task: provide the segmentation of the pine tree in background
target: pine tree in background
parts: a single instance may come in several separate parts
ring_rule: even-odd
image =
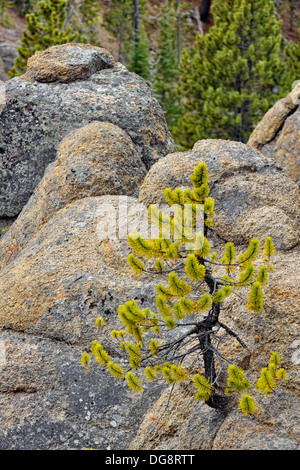
[[[134,32],[133,43],[133,48],[130,60],[129,70],[143,77],[146,81],[150,81],[150,60],[149,45],[144,23],[141,15],[145,10],[145,0],[133,0],[133,28]]]
[[[13,3],[11,1],[7,0],[0,0],[0,25],[2,25],[8,27],[13,27],[14,25],[8,12],[9,9],[13,7]]]
[[[174,132],[174,136],[181,148],[190,148],[198,139],[221,138],[243,141],[247,140],[255,125],[272,105],[281,97],[284,90],[283,83],[286,67],[282,53],[283,37],[281,31],[281,22],[277,20],[273,0],[233,0],[229,2],[214,0],[212,7],[214,24],[206,35],[198,34],[194,51],[183,51],[181,63],[181,91],[183,98],[183,113]]]
[[[72,22],[75,30],[78,30],[79,36],[78,40],[82,43],[86,43],[94,45],[100,46],[97,36],[98,30],[97,28],[101,20],[100,13],[101,9],[98,0],[83,0],[79,2],[77,14],[78,22]],[[78,25],[76,29],[76,24]]]
[[[132,41],[133,35],[133,26],[132,21],[133,9],[133,5],[132,0],[111,0],[109,9],[105,15],[104,14],[103,26],[115,36],[118,47],[117,49],[118,51],[118,61],[123,63],[127,63],[129,53]]]
[[[287,93],[292,89],[293,83],[300,80],[300,28],[298,31],[298,42],[294,43],[290,41],[285,50],[285,54],[287,59],[288,67],[288,72],[286,78],[286,83]]]
[[[173,1],[167,0],[161,5],[161,11],[162,15],[159,19],[159,34],[157,50],[155,57],[156,68],[154,78],[154,92],[163,109],[168,126],[170,131],[177,121],[180,113],[180,108],[178,90],[178,80],[179,74],[177,53],[178,55],[177,32],[176,28],[177,24],[177,16]]]
[[[18,51],[14,66],[9,73],[10,77],[22,74],[26,69],[28,59],[36,52],[44,50],[55,45],[73,42],[78,40],[78,33],[74,33],[71,26],[65,27],[66,15],[66,8],[67,0],[43,0],[38,3],[37,9],[26,15],[26,20],[27,24],[21,39],[21,45]]]
[[[14,5],[18,8],[19,14],[22,16],[24,16],[32,10],[32,9],[36,4],[38,0],[13,0]]]

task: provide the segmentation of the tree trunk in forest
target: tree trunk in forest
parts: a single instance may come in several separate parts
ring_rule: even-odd
[[[209,19],[209,14],[211,2],[211,0],[202,0],[200,7],[199,6],[200,16],[201,22],[206,23],[208,23]]]

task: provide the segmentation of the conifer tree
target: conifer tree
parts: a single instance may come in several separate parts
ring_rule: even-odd
[[[13,5],[11,1],[7,0],[0,0],[0,25],[2,25],[8,27],[13,27],[14,25],[9,14],[8,15],[8,10],[13,7]]]
[[[78,42],[85,43],[100,46],[100,44],[97,35],[98,31],[97,27],[99,24],[101,19],[100,16],[100,12],[101,8],[98,0],[81,0],[78,6],[74,1],[70,2],[73,3],[75,7],[75,13],[74,18],[71,18],[71,23],[73,27],[74,31],[78,31]]]
[[[214,0],[212,7],[214,24],[205,35],[197,35],[195,47],[190,51],[183,51],[181,63],[181,90],[184,106],[182,115],[174,134],[180,146],[189,149],[194,142],[204,138],[227,138],[245,142],[256,124],[270,107],[282,96],[286,68],[282,50],[283,37],[281,31],[281,22],[277,20],[273,0],[233,0],[229,2],[221,0]]]
[[[172,1],[166,0],[161,6],[161,16],[159,20],[159,35],[157,52],[155,56],[156,70],[154,80],[154,91],[159,102],[163,109],[168,126],[170,131],[177,121],[180,113],[180,108],[178,90],[178,79],[179,75],[177,55],[178,49],[176,24],[177,26],[177,15]]]
[[[141,76],[146,80],[150,80],[150,66],[149,45],[144,23],[141,17],[141,11],[144,11],[145,7],[145,1],[137,0],[133,0],[133,29],[134,33],[133,42],[133,48],[130,61],[129,70]]]
[[[110,4],[110,8],[104,16],[104,21],[103,26],[115,36],[118,46],[118,61],[123,63],[127,63],[130,46],[132,41],[133,33],[132,17],[133,13],[133,5],[132,0],[111,0]]]
[[[285,54],[287,59],[288,67],[288,72],[286,78],[286,84],[287,92],[289,92],[295,81],[300,81],[300,28],[298,31],[298,42],[294,43],[290,41],[285,50]]]
[[[36,10],[32,11],[26,15],[26,20],[27,24],[21,39],[21,45],[18,50],[18,56],[16,57],[14,66],[9,73],[10,77],[22,74],[26,69],[28,59],[36,52],[44,50],[55,45],[73,42],[78,39],[78,33],[73,32],[72,27],[65,27],[66,15],[66,10],[67,0],[41,0],[38,4]]]
[[[32,8],[34,7],[38,0],[13,0],[14,5],[18,8],[19,14],[24,17],[27,13],[29,13]]]
[[[84,351],[81,362],[87,372],[92,355],[98,364],[119,380],[127,382],[130,389],[143,393],[144,381],[164,381],[173,386],[180,381],[189,382],[195,393],[195,398],[214,408],[225,409],[233,397],[238,397],[239,407],[244,414],[254,414],[258,405],[252,391],[269,395],[286,375],[280,355],[275,351],[260,372],[254,385],[246,376],[242,369],[224,357],[218,345],[224,335],[239,343],[246,350],[247,356],[252,354],[243,340],[221,320],[229,296],[238,296],[252,315],[260,315],[263,311],[264,294],[263,289],[273,268],[269,261],[276,250],[271,237],[266,237],[263,248],[263,262],[257,262],[261,251],[260,240],[253,238],[244,252],[238,254],[234,243],[228,242],[220,258],[212,250],[208,235],[214,217],[214,200],[209,195],[209,174],[205,163],[199,163],[191,177],[193,189],[165,189],[165,200],[171,209],[170,214],[162,213],[154,204],[148,208],[151,219],[159,228],[160,238],[144,239],[139,233],[128,235],[128,242],[133,252],[128,255],[128,262],[136,276],[142,276],[144,272],[159,276],[159,281],[156,286],[156,308],[142,307],[134,300],[129,300],[119,306],[118,316],[123,328],[111,330],[111,339],[122,358],[122,364],[116,362],[97,340],[93,341],[90,352]],[[223,385],[219,382],[221,372],[227,373],[227,384]],[[100,317],[95,321],[100,330],[105,326],[104,318]],[[199,230],[198,221],[202,212],[205,230]]]

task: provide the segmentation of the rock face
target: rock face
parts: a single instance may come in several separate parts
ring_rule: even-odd
[[[140,196],[140,202],[147,204],[159,204],[164,201],[163,192],[166,187],[191,187],[190,176],[195,166],[201,161],[206,162],[210,173],[211,196],[215,199],[216,211],[216,216],[214,220],[214,229],[223,240],[230,241],[240,244],[247,243],[252,237],[257,236],[262,239],[268,236],[272,236],[277,247],[281,249],[289,249],[298,244],[299,239],[300,199],[298,185],[284,174],[274,160],[267,158],[259,152],[242,143],[219,140],[204,140],[196,143],[191,151],[171,154],[157,162],[149,171],[141,187]]]
[[[14,43],[15,44],[12,43],[0,42],[0,56],[1,60],[0,60],[3,64],[3,78],[0,78],[1,80],[5,81],[9,80],[9,78],[8,71],[13,67],[16,56],[17,56],[18,50],[19,45]]]
[[[282,355],[289,382],[271,396],[265,398],[251,390],[251,394],[258,400],[261,416],[251,417],[244,416],[234,408],[229,413],[213,410],[195,400],[192,384],[183,384],[174,389],[168,410],[164,410],[170,396],[170,390],[165,391],[146,415],[136,436],[129,446],[130,450],[160,450],[164,449],[183,450],[299,450],[300,429],[297,418],[299,414],[300,352],[299,336],[300,332],[299,321],[300,297],[299,290],[300,274],[299,245],[289,252],[278,252],[274,257],[274,271],[270,277],[269,285],[266,290],[265,309],[261,315],[253,316],[246,312],[240,300],[231,301],[223,315],[225,323],[235,331],[239,331],[240,336],[246,343],[252,352],[250,362],[246,367],[242,365],[245,354],[241,348],[233,345],[226,349],[226,357],[237,363],[237,358],[241,360],[241,365],[245,370],[247,375],[254,384],[258,378],[260,369],[266,366],[271,352],[276,350]]]
[[[92,75],[102,70],[115,68],[115,62],[112,56],[104,49],[98,47],[85,44],[75,44],[71,43],[52,47],[44,51],[38,52],[28,60],[27,67],[27,72],[23,75],[23,79],[45,83],[58,82],[67,83],[79,80],[86,80]]]
[[[5,70],[5,66],[3,61],[0,55],[0,80],[2,81],[6,81],[8,77],[8,76]]]
[[[248,144],[259,150],[264,154],[278,161],[287,175],[300,185],[300,92],[300,82],[286,97],[278,101],[266,114],[257,126],[248,140]]]
[[[2,362],[0,366],[0,416],[1,426],[0,449],[83,449],[87,447],[121,449],[125,447],[133,437],[138,425],[150,404],[159,394],[159,389],[149,388],[142,397],[136,396],[105,373],[99,375],[99,365],[92,365],[90,374],[84,374],[80,361],[82,352],[89,349],[91,341],[100,337],[95,325],[95,319],[100,315],[104,317],[108,327],[118,327],[117,308],[124,301],[134,298],[142,304],[154,305],[154,280],[136,280],[125,263],[128,252],[126,240],[105,240],[99,231],[99,224],[103,218],[103,203],[111,213],[119,208],[119,200],[125,196],[102,196],[86,198],[72,202],[56,212],[31,238],[20,254],[12,261],[7,263],[1,272],[0,339]],[[108,343],[107,348],[114,359],[119,361],[117,354]],[[127,198],[128,207],[132,207],[137,204],[135,198]]]
[[[118,65],[94,73],[84,81],[44,83],[19,79],[10,80],[8,88],[16,94],[4,111],[16,116],[17,107],[23,105],[20,121],[26,130],[10,160],[2,160],[1,174],[7,177],[7,191],[26,180],[19,164],[31,154],[35,155],[31,168],[44,154],[46,163],[51,142],[57,142],[56,159],[49,164],[19,216],[0,242],[0,449],[112,449],[204,450],[209,449],[299,449],[300,432],[297,421],[299,414],[300,341],[299,314],[300,309],[299,188],[282,170],[279,164],[252,147],[235,142],[214,140],[199,141],[190,152],[173,153],[159,159],[173,143],[169,139],[160,109],[142,80]],[[282,356],[289,380],[285,387],[270,397],[260,399],[261,414],[251,418],[243,416],[234,409],[222,413],[195,401],[191,385],[184,383],[175,388],[168,409],[169,389],[149,383],[142,396],[133,393],[92,361],[90,373],[85,373],[80,363],[82,352],[90,349],[90,342],[99,338],[115,361],[122,363],[121,353],[113,347],[109,335],[111,329],[119,329],[118,306],[133,298],[143,306],[155,309],[157,279],[145,274],[139,278],[134,277],[126,261],[129,251],[126,238],[128,233],[143,231],[149,203],[162,203],[164,187],[190,186],[189,177],[200,160],[207,163],[211,177],[211,194],[216,200],[216,215],[212,240],[214,251],[221,253],[227,240],[235,241],[239,252],[252,236],[273,236],[277,249],[273,262],[275,268],[265,293],[265,311],[259,315],[250,314],[238,297],[230,298],[222,315],[224,322],[241,336],[251,350],[250,361],[245,362],[245,350],[235,341],[221,345],[219,352],[245,368],[252,383],[257,380],[257,371],[266,365],[271,352],[278,351]],[[37,141],[37,128],[32,127],[33,140],[29,143],[30,125],[37,115],[41,120],[43,109],[47,118],[51,117]],[[70,73],[74,48],[56,73],[62,78]],[[94,323],[99,315],[105,319],[102,338]],[[10,192],[1,198],[7,205]],[[47,107],[47,100],[52,100],[52,106]]]
[[[23,77],[10,80],[6,83],[6,105],[1,113],[0,128],[0,217],[13,217],[19,214],[40,181],[48,164],[55,160],[57,147],[61,140],[71,131],[94,121],[105,121],[116,125],[128,133],[141,157],[145,166],[148,170],[153,163],[175,149],[173,141],[167,128],[163,113],[157,101],[143,79],[136,75],[128,72],[121,64],[115,63],[111,57],[105,50],[84,45],[69,46],[65,45],[52,48],[45,52],[36,54],[31,60],[28,72]]]
[[[51,164],[47,168],[44,176],[18,218],[11,228],[0,248],[0,266],[17,253],[21,251],[23,247],[37,230],[51,218],[59,210],[72,201],[92,196],[111,195],[123,195],[138,196],[139,188],[146,174],[146,169],[131,139],[127,133],[115,125],[105,122],[94,122],[72,132],[65,137],[58,147],[57,159]]]

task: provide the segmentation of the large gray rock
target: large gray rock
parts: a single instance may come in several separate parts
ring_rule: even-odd
[[[191,187],[190,177],[195,166],[202,160],[207,164],[210,175],[211,196],[215,199],[215,207],[214,230],[223,240],[230,241],[240,244],[247,243],[251,238],[256,236],[262,240],[267,236],[272,236],[277,248],[286,250],[298,244],[299,238],[300,200],[299,188],[281,169],[280,165],[275,161],[249,146],[238,142],[208,139],[197,142],[191,151],[171,154],[160,160],[150,169],[141,187],[140,196],[140,202],[147,204],[160,204],[165,200],[163,195],[165,187]]]
[[[248,144],[261,151],[263,154],[276,160],[280,163],[286,175],[288,176],[300,185],[300,84],[299,82],[288,95],[274,104],[258,124],[249,138]]]
[[[100,122],[96,121],[87,125],[68,134],[59,145],[57,159],[48,166],[42,179],[19,216],[10,229],[0,246],[0,267],[19,253],[37,230],[43,225],[64,206],[72,201],[92,196],[111,195],[118,195],[138,196],[140,186],[146,174],[146,169],[131,139],[127,133],[115,125],[107,122]]]
[[[1,424],[0,449],[83,449],[87,447],[120,449],[125,448],[133,437],[143,416],[155,398],[159,396],[160,388],[147,387],[142,396],[134,394],[122,383],[115,381],[108,373],[100,371],[98,365],[92,363],[90,373],[85,374],[80,363],[82,352],[90,349],[91,340],[102,340],[94,322],[99,315],[104,317],[107,325],[104,330],[120,327],[117,312],[118,306],[133,297],[142,304],[153,305],[155,296],[154,281],[146,278],[139,280],[134,277],[126,262],[128,251],[126,239],[106,240],[101,234],[101,219],[104,224],[102,206],[106,204],[110,214],[118,209],[121,196],[102,196],[85,198],[71,203],[60,210],[33,235],[21,253],[4,267],[0,274],[0,418]],[[121,358],[107,340],[105,344],[113,359],[120,362]],[[127,198],[128,208],[139,205],[134,198]],[[134,220],[134,212],[129,220]]]
[[[13,67],[15,59],[18,53],[18,49],[19,45],[17,44],[8,43],[4,42],[0,42],[0,56],[2,59],[4,66],[4,70],[6,74],[4,78],[7,80],[9,79],[7,72]]]
[[[13,217],[20,212],[41,179],[48,164],[56,159],[56,146],[69,131],[82,127],[93,121],[106,121],[116,125],[128,133],[141,156],[143,162],[147,169],[161,157],[176,149],[167,127],[163,113],[157,101],[143,79],[136,75],[128,72],[126,68],[120,64],[113,62],[108,53],[102,49],[84,45],[66,48],[71,51],[60,67],[56,66],[56,75],[52,73],[53,62],[57,64],[58,46],[53,51],[54,58],[51,62],[51,48],[46,52],[47,60],[44,65],[39,55],[33,59],[34,70],[29,69],[25,77],[18,77],[8,81],[6,85],[6,105],[1,113],[0,126],[0,216]],[[70,83],[61,83],[63,77],[69,77]],[[48,72],[49,83],[40,83],[39,79],[45,81]],[[74,66],[76,57],[78,68]],[[76,56],[80,53],[80,60]]]

